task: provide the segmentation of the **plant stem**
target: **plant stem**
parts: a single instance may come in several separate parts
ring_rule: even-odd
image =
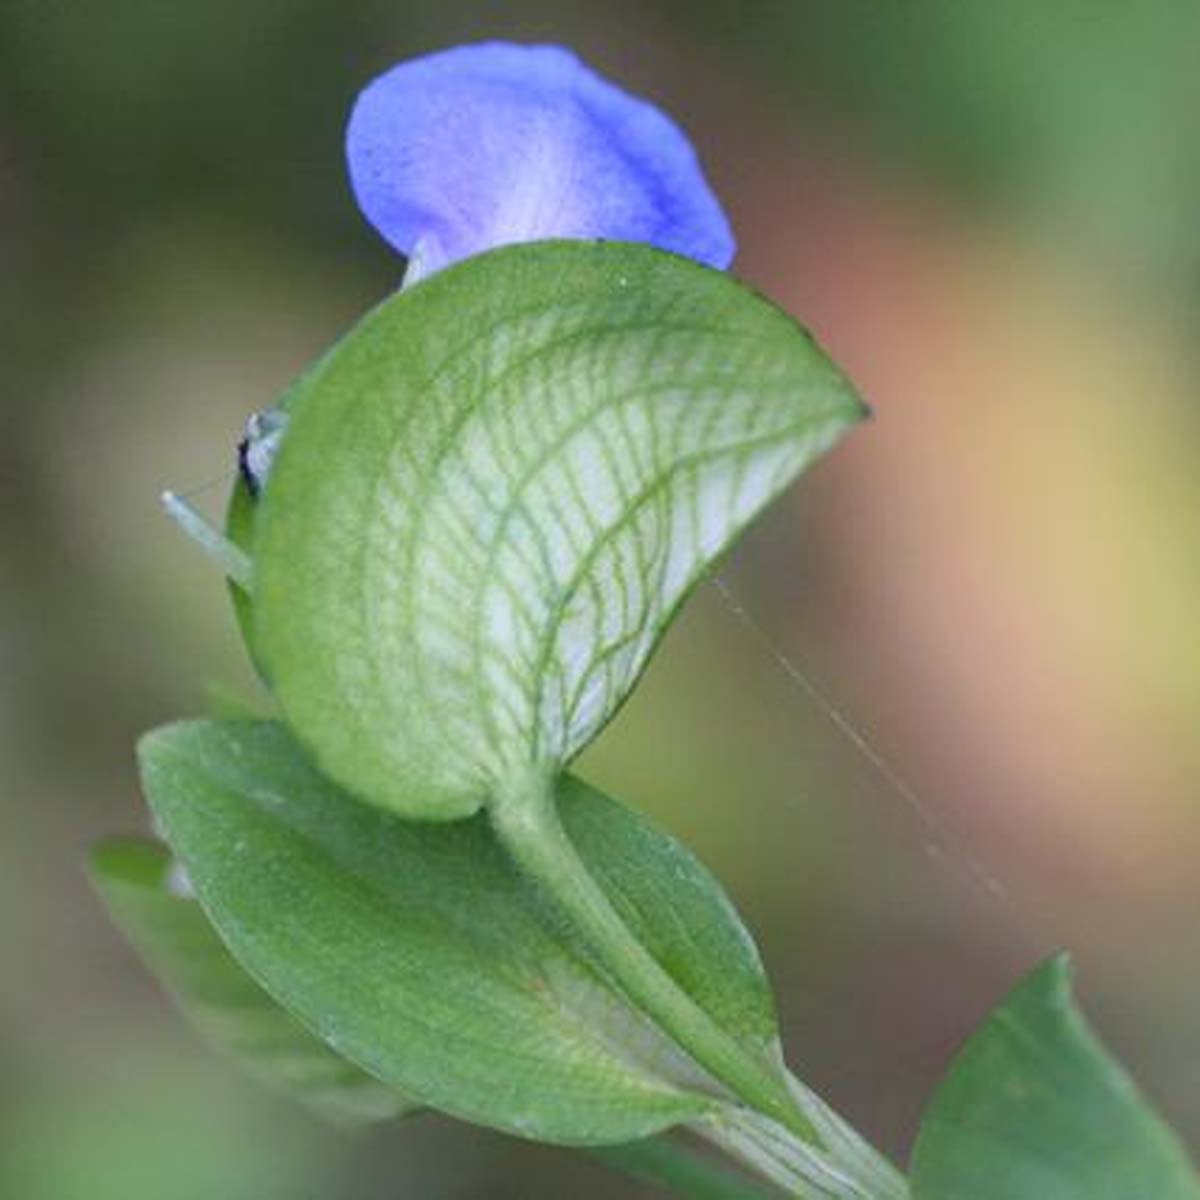
[[[709,1119],[692,1123],[696,1132],[797,1200],[874,1200],[870,1192],[861,1190],[851,1178],[829,1162],[825,1156],[809,1145],[797,1142],[767,1119],[746,1110],[731,1109]]]
[[[663,1135],[618,1146],[590,1148],[586,1153],[607,1165],[639,1179],[693,1200],[770,1200],[759,1185],[737,1176],[708,1161]]]
[[[907,1200],[909,1193],[905,1177],[827,1105],[788,1073],[782,1060],[757,1051],[732,1037],[676,983],[631,931],[574,848],[558,816],[553,771],[532,770],[494,798],[488,810],[496,833],[522,871],[560,907],[613,981],[636,1007],[649,1017],[735,1098],[710,1117],[692,1124],[694,1131],[770,1182],[800,1200]],[[641,1155],[644,1164],[661,1151],[641,1142],[637,1151],[627,1147],[601,1152],[615,1162],[622,1155]]]
[[[170,491],[163,491],[161,501],[166,512],[197,545],[221,568],[225,575],[245,591],[252,591],[253,569],[252,561],[244,550],[209,524],[185,499]]]
[[[822,1149],[799,1141],[770,1118],[745,1108],[730,1106],[690,1126],[701,1136],[800,1200],[908,1200],[907,1184],[903,1177],[847,1127],[856,1144],[850,1154],[836,1142]]]
[[[878,1200],[907,1200],[909,1193],[906,1178],[889,1160],[872,1146],[836,1112],[804,1084],[789,1073],[787,1079],[797,1104],[813,1126],[832,1160],[836,1161],[854,1180],[868,1189],[868,1194]]]
[[[744,1103],[771,1117],[806,1143],[817,1142],[816,1130],[796,1103],[783,1072],[774,1063],[737,1042],[675,982],[630,931],[569,840],[557,813],[552,770],[533,771],[493,799],[489,811],[495,831],[521,869],[553,898],[572,921],[600,963],[633,1004],[644,1012],[700,1065]]]

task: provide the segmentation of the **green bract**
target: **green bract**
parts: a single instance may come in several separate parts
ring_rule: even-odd
[[[313,771],[284,727],[275,723],[202,721],[163,728],[143,739],[140,752],[144,786],[157,821],[194,881],[200,901],[237,959],[276,1000],[337,1052],[388,1086],[422,1103],[506,1131],[564,1143],[618,1143],[719,1112],[718,1089],[612,988],[577,938],[512,866],[482,817],[449,825],[409,822],[362,804]],[[775,1053],[776,1026],[770,993],[752,942],[718,885],[684,849],[643,820],[575,779],[563,778],[558,793],[563,822],[610,900],[683,990],[737,1043],[756,1056]]]
[[[571,242],[515,246],[466,261],[386,301],[345,338],[300,385],[288,402],[292,419],[254,521],[253,643],[289,722],[325,771],[361,798],[411,817],[463,818],[530,772],[564,765],[603,727],[629,692],[682,598],[753,517],[864,411],[849,385],[804,331],[778,309],[725,275],[645,246]]]
[[[1125,1072],[1109,1057],[1072,1001],[1068,961],[1062,955],[1047,962],[1022,982],[964,1047],[935,1095],[922,1124],[912,1163],[913,1200],[1200,1200],[1200,1185],[1178,1140],[1146,1104]]]

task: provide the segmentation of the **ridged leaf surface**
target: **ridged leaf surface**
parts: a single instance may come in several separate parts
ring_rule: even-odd
[[[576,242],[513,246],[463,263],[387,300],[327,356],[290,398],[291,423],[255,518],[255,644],[288,719],[327,772],[365,800],[427,818],[462,817],[531,764],[565,764],[603,727],[627,695],[684,595],[752,518],[863,411],[849,386],[809,337],[786,315],[724,274],[643,246]]]

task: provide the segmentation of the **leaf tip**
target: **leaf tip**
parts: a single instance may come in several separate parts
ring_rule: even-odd
[[[1073,998],[1075,971],[1073,959],[1069,951],[1059,949],[1048,956],[1034,969],[1023,985],[1034,991],[1040,991],[1051,997],[1057,1002],[1072,1003]]]

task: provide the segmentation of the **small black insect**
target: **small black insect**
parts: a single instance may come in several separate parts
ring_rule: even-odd
[[[251,497],[257,498],[265,484],[288,422],[288,414],[281,409],[272,407],[253,414],[247,421],[237,448],[238,469]]]

